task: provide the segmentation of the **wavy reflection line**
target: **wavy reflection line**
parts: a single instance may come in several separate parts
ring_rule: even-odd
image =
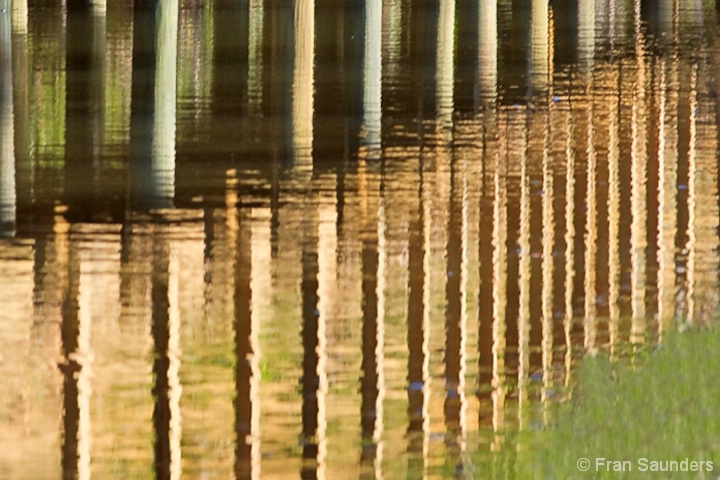
[[[92,296],[91,285],[92,277],[89,273],[88,256],[86,251],[81,251],[77,273],[71,271],[71,275],[77,274],[79,276],[78,297],[78,317],[77,360],[80,367],[77,377],[78,401],[79,416],[78,421],[78,479],[83,480],[89,480],[91,476],[92,428],[90,411],[92,390],[93,362],[93,354],[91,344],[91,328],[92,324],[91,307],[91,300]],[[80,240],[76,238],[73,243],[80,244]],[[78,249],[82,248],[78,245]]]
[[[500,154],[496,156],[495,174],[494,179],[495,201],[493,213],[493,328],[493,373],[492,377],[493,429],[496,434],[491,447],[494,451],[498,451],[502,444],[502,437],[500,433],[504,426],[504,416],[506,392],[505,371],[507,287],[506,288],[507,274],[507,168],[506,162],[507,140],[502,131],[499,136],[500,140]]]
[[[317,435],[319,450],[318,454],[319,470],[318,477],[324,476],[325,460],[327,456],[327,405],[326,401],[328,392],[327,363],[327,344],[328,340],[327,327],[328,320],[334,318],[336,314],[334,302],[336,297],[337,263],[337,232],[336,228],[337,220],[337,212],[334,197],[329,200],[319,199],[318,212],[318,306],[319,313],[318,326],[318,391],[317,395],[318,403],[318,426]]]
[[[586,202],[587,208],[585,232],[585,264],[584,295],[585,299],[584,310],[585,315],[584,324],[584,347],[588,350],[594,349],[596,345],[597,325],[597,308],[596,303],[597,287],[596,282],[597,268],[596,264],[597,250],[597,239],[598,235],[597,228],[597,158],[594,146],[594,110],[592,97],[588,97],[587,124],[587,133],[586,137],[587,145],[587,191]],[[591,91],[593,83],[592,73],[590,73],[588,90]]]
[[[640,10],[640,0],[635,0],[636,66],[637,64],[635,91],[633,95],[632,118],[632,169],[631,180],[632,184],[631,197],[632,218],[631,231],[631,288],[632,322],[630,339],[631,343],[642,343],[645,335],[646,310],[645,306],[646,296],[646,260],[647,238],[647,119],[646,93],[649,89],[647,78],[645,59],[645,41],[641,25]]]
[[[170,478],[174,480],[180,479],[182,471],[181,440],[182,436],[180,403],[182,392],[182,387],[180,381],[181,351],[180,344],[180,315],[179,268],[178,249],[176,245],[171,244],[168,268],[168,299],[169,303],[168,332],[168,368],[167,372],[169,389],[168,396],[170,416],[169,429],[170,457]]]
[[[619,71],[613,69],[610,76],[612,85],[616,87],[617,97],[609,97],[609,105],[608,122],[609,126],[608,141],[608,181],[609,185],[608,200],[608,214],[609,240],[608,253],[609,275],[608,282],[609,286],[608,299],[609,313],[608,326],[611,357],[615,355],[615,348],[618,342],[620,313],[619,299],[620,293],[620,274],[621,270],[619,233],[620,225],[620,122],[619,115],[621,91]]]
[[[524,429],[524,412],[528,398],[527,390],[530,365],[530,341],[531,319],[530,300],[531,278],[531,247],[530,243],[531,233],[531,217],[530,178],[528,163],[530,159],[528,149],[529,145],[527,129],[518,141],[523,143],[517,147],[520,155],[520,223],[518,243],[519,249],[519,276],[518,280],[519,294],[518,331],[518,351],[519,355],[518,376],[518,420],[520,429]],[[526,116],[524,120],[528,121],[529,110],[525,110]]]
[[[554,188],[554,174],[548,150],[551,126],[550,121],[550,113],[548,113],[545,124],[545,133],[543,137],[542,160],[542,258],[542,318],[541,323],[542,327],[542,355],[543,383],[541,393],[541,401],[543,405],[543,421],[545,425],[549,422],[547,404],[552,386],[553,338],[554,321],[553,306],[554,287],[553,283],[554,271],[554,260],[553,251],[554,247],[555,219],[553,204],[555,195]]]
[[[676,275],[675,270],[675,240],[677,233],[677,165],[678,157],[676,148],[678,144],[677,119],[678,100],[677,96],[678,80],[678,72],[676,56],[670,60],[662,62],[660,93],[661,91],[658,152],[660,177],[658,196],[658,266],[657,280],[658,288],[658,314],[660,339],[675,317]]]
[[[697,178],[695,174],[697,167],[696,149],[697,133],[696,111],[697,107],[697,65],[693,64],[691,70],[689,107],[689,124],[690,136],[688,152],[688,231],[686,249],[688,253],[687,266],[687,323],[694,323],[695,308],[696,261],[697,255],[696,251],[697,239],[696,221],[697,213]]]
[[[573,305],[574,284],[575,272],[574,268],[575,260],[575,251],[574,247],[575,233],[574,217],[575,213],[575,159],[572,140],[574,131],[572,114],[569,110],[566,116],[565,134],[566,138],[565,151],[566,174],[565,181],[565,196],[566,200],[565,215],[565,234],[564,238],[565,244],[565,304],[564,327],[566,348],[565,365],[566,376],[565,381],[565,387],[569,385],[572,362],[572,349],[571,331],[574,318]]]

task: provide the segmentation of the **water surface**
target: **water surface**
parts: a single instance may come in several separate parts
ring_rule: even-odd
[[[517,449],[511,433],[540,428],[549,421],[548,404],[565,396],[578,362],[590,351],[624,358],[660,341],[670,327],[709,323],[719,307],[718,25],[715,1],[545,0],[332,1],[212,0],[90,2],[5,0],[0,15],[0,410],[0,476],[7,479],[92,478],[382,478],[493,477],[498,471],[479,470],[470,459]]]

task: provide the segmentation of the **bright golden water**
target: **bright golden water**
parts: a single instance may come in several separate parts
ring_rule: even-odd
[[[0,379],[0,477],[4,479],[106,478],[430,478],[443,474],[490,478],[470,464],[471,454],[515,448],[504,432],[537,428],[547,421],[547,402],[558,398],[582,355],[597,350],[620,356],[660,339],[669,326],[708,322],[719,308],[718,100],[720,49],[714,0],[455,0],[421,1],[227,0],[137,1],[0,0]]]

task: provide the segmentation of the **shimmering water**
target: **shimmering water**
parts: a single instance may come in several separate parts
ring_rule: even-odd
[[[659,340],[674,325],[709,323],[719,307],[718,84],[718,14],[715,1],[550,0],[387,0],[345,1],[213,0],[147,1],[2,0],[0,16],[0,425],[0,477],[9,479],[94,478],[429,478],[447,475],[492,478],[493,472],[474,469],[469,459],[516,447],[506,433],[539,428],[548,421],[548,403],[561,398],[579,360],[589,351],[623,357]]]

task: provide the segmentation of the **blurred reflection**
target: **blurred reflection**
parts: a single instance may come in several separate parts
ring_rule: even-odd
[[[293,130],[293,147],[296,153],[295,164],[296,170],[305,180],[312,169],[313,127],[314,93],[315,22],[315,0],[298,0],[295,4],[295,60],[293,82],[293,108],[292,112]]]
[[[365,28],[363,106],[365,134],[365,142],[373,153],[371,159],[379,153],[381,129],[382,101],[382,82],[381,78],[382,72],[382,0],[368,0],[365,5]]]
[[[498,61],[498,25],[497,2],[484,2],[479,2],[479,20],[478,57],[478,83],[480,99],[491,101],[495,99],[498,73],[497,71]]]
[[[385,290],[385,266],[387,261],[385,250],[385,224],[384,199],[380,197],[380,181],[376,166],[370,166],[367,173],[368,190],[363,200],[365,221],[362,232],[362,294],[363,312],[362,335],[361,416],[362,449],[361,458],[361,468],[369,474],[367,478],[381,478],[383,417],[384,378]]]
[[[260,407],[257,390],[259,379],[258,363],[259,355],[257,339],[258,333],[258,310],[252,308],[256,301],[253,296],[253,274],[253,260],[254,256],[252,235],[253,225],[252,219],[247,209],[243,209],[238,223],[239,227],[237,242],[237,257],[235,261],[235,300],[236,384],[235,420],[236,434],[236,452],[235,475],[237,479],[253,479],[260,478],[259,449],[259,411]],[[256,291],[254,296],[259,296],[260,292]]]
[[[167,208],[172,206],[175,192],[175,132],[176,110],[176,78],[178,19],[178,3],[173,1],[157,0],[156,7],[152,1],[143,2],[135,8],[134,26],[133,69],[131,118],[131,170],[129,176],[134,197],[133,204],[145,208]]]
[[[0,415],[6,430],[2,468],[9,478],[90,477],[297,477],[424,478],[438,475],[473,476],[469,459],[496,460],[498,451],[522,452],[517,432],[549,423],[551,403],[566,399],[578,364],[587,353],[633,358],[678,325],[711,323],[718,313],[719,229],[716,11],[713,2],[580,0],[576,3],[446,0],[419,6],[408,0],[366,2],[139,0],[133,2],[21,0],[0,11],[0,255],[0,280],[7,286],[0,323],[0,371],[7,380]]]
[[[259,113],[262,105],[263,91],[263,53],[264,33],[265,11],[264,0],[250,0],[249,5],[249,35],[248,68],[248,80],[247,84],[248,92],[247,96],[249,108],[252,113]]]
[[[15,163],[13,93],[13,71],[12,54],[11,15],[8,6],[4,6],[0,14],[0,163],[0,237],[14,234],[16,218],[16,184]]]
[[[153,240],[153,267],[151,292],[152,312],[152,335],[154,347],[153,366],[154,383],[153,392],[155,403],[153,414],[154,433],[155,473],[157,479],[178,479],[181,475],[181,456],[180,447],[181,431],[180,404],[181,388],[179,379],[180,359],[180,345],[178,261],[175,253],[160,230]]]

